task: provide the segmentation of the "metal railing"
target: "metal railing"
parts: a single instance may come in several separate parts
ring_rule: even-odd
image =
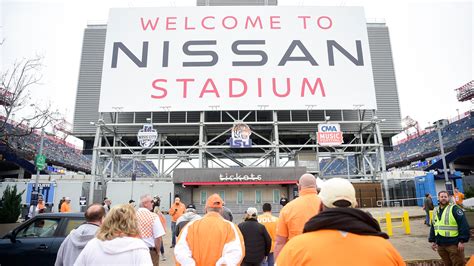
[[[397,207],[414,206],[418,206],[418,200],[424,200],[424,197],[420,197],[416,198],[406,198],[402,199],[384,200],[377,200],[377,202],[376,203],[378,207]]]

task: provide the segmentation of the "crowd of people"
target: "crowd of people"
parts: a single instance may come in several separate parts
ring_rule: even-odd
[[[49,161],[55,162],[59,164],[73,166],[84,171],[90,171],[91,165],[91,159],[81,153],[82,151],[74,147],[63,140],[56,137],[45,134],[43,144],[43,153]],[[25,125],[14,125],[7,122],[5,129],[7,133],[6,136],[10,135],[6,141],[8,141],[10,147],[20,153],[24,154],[28,160],[33,160],[35,155],[39,152],[41,140],[41,133],[35,132],[26,136],[14,137],[15,135],[24,133],[27,129]]]
[[[405,265],[403,258],[393,245],[388,241],[389,236],[382,231],[378,223],[369,213],[357,208],[357,201],[354,187],[347,179],[335,178],[329,179],[318,189],[315,176],[305,173],[298,181],[299,196],[291,201],[282,201],[283,206],[278,217],[272,215],[272,205],[265,202],[261,208],[262,214],[256,207],[249,207],[240,223],[233,222],[233,216],[230,210],[225,210],[225,201],[217,194],[213,194],[206,200],[204,216],[197,214],[196,207],[192,204],[185,205],[177,195],[168,212],[171,219],[171,245],[177,265],[363,265]],[[105,198],[102,204],[92,204],[85,212],[86,222],[70,233],[60,247],[55,265],[98,265],[109,264],[146,265],[159,265],[160,258],[165,261],[163,237],[166,233],[167,224],[164,215],[159,208],[161,201],[158,196],[142,195],[137,209],[134,201],[112,207],[111,199]],[[464,265],[464,245],[469,239],[469,227],[461,207],[463,196],[458,190],[449,200],[447,192],[442,191],[438,193],[439,207],[434,208],[430,194],[426,195],[424,209],[428,212],[434,209],[433,220],[427,219],[426,224],[431,227],[429,240],[446,265]],[[61,211],[67,212],[69,198],[65,198],[60,207]],[[342,249],[345,256],[336,256]]]

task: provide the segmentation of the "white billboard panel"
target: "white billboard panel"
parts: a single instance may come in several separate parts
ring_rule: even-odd
[[[99,112],[130,111],[190,111],[213,110],[262,110],[331,109],[376,109],[376,103],[366,23],[363,8],[358,7],[211,7],[111,9],[107,29]]]

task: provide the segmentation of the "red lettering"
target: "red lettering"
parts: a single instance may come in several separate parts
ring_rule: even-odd
[[[155,30],[159,20],[159,17],[155,18],[155,20],[154,24],[151,23],[153,23],[149,18],[147,21],[145,26],[144,22],[144,18],[143,17],[139,18],[141,19],[141,24],[142,28],[144,31],[148,29],[149,26],[152,29],[150,30]]]
[[[325,90],[321,79],[319,78],[316,79],[316,82],[315,82],[313,87],[312,88],[307,78],[304,78],[303,81],[301,91],[301,97],[304,97],[305,95],[305,87],[308,86],[311,94],[314,95],[318,86],[318,84],[321,89],[322,98],[323,97],[325,97]]]
[[[273,29],[281,29],[280,25],[279,25],[280,23],[279,18],[280,20],[280,16],[270,16],[270,28]]]
[[[260,29],[263,29],[261,18],[262,17],[258,16],[255,19],[255,21],[252,21],[252,18],[249,16],[247,16],[245,25],[245,29],[248,29],[248,23],[249,25],[249,22],[254,29],[258,22],[260,26]]]
[[[210,78],[208,79],[207,79],[200,94],[199,98],[202,98],[205,92],[206,93],[212,93],[216,94],[217,98],[221,98],[220,97],[219,93],[212,79]],[[214,89],[208,90],[207,89],[207,88],[210,83],[213,88]]]
[[[215,26],[211,27],[209,27],[205,25],[205,21],[209,19],[213,19],[214,21],[215,17],[213,16],[207,16],[203,18],[201,22],[201,26],[205,29],[211,30],[215,29]]]
[[[258,97],[260,97],[261,99],[262,95],[262,79],[260,78],[258,78]]]
[[[322,16],[317,19],[317,21],[318,27],[322,29],[328,29],[332,27],[332,21],[330,17],[326,16]],[[328,21],[328,25],[325,27],[322,25],[321,20],[324,19]]]
[[[274,95],[278,97],[287,97],[289,94],[291,89],[290,82],[290,78],[287,78],[287,88],[285,93],[283,94],[279,94],[276,89],[276,78],[272,78],[272,86]]]
[[[193,82],[196,80],[194,79],[176,79],[177,82],[183,82],[183,98],[187,98],[187,88],[188,88],[187,86],[188,82]]]
[[[236,18],[232,16],[227,16],[223,18],[222,23],[223,27],[227,29],[235,29],[238,23]],[[232,19],[233,21],[233,26],[230,26],[226,25],[226,21],[228,21],[228,19]]]
[[[176,27],[172,28],[169,26],[174,25],[176,25],[176,21],[174,21],[178,18],[176,17],[167,17],[166,20],[166,30],[176,30]]]
[[[192,27],[188,26],[188,19],[190,18],[186,17],[185,18],[185,30],[195,30],[196,28],[197,27]]]
[[[242,96],[246,94],[247,90],[248,87],[246,82],[242,79],[238,78],[229,78],[229,97],[232,98],[237,98]],[[242,92],[239,94],[234,94],[234,90],[233,92],[234,87],[233,84],[235,80],[235,82],[239,82],[243,85],[243,89]]]
[[[161,99],[167,96],[167,92],[166,88],[160,87],[156,84],[159,82],[162,82],[166,83],[168,81],[165,79],[157,79],[152,82],[152,87],[157,90],[160,91],[161,91],[162,95],[151,95],[151,98],[156,99]]]
[[[297,17],[303,19],[303,28],[306,29],[307,29],[307,21],[305,21],[311,17],[309,16],[299,16]]]

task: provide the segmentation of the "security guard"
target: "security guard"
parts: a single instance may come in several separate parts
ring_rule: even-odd
[[[470,237],[469,226],[463,211],[458,205],[449,204],[449,196],[447,191],[439,191],[438,196],[439,206],[433,211],[433,220],[430,231],[429,242],[432,242],[432,249],[438,252],[445,265],[450,266],[465,265],[464,250],[464,243],[468,242]]]

